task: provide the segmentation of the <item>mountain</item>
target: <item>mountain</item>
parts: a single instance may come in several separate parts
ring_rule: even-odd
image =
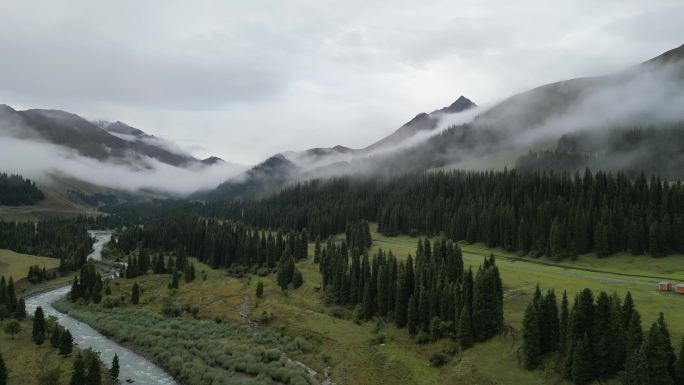
[[[449,114],[458,113],[476,107],[476,104],[464,96],[460,96],[455,102],[448,106],[434,111],[430,113],[421,113],[417,115],[390,135],[368,146],[363,150],[369,151],[385,147],[395,146],[412,137],[422,131],[430,131],[435,129],[443,115],[449,113]]]
[[[120,164],[127,164],[140,169],[152,167],[146,159],[150,158],[177,167],[201,166],[215,164],[216,160],[205,162],[187,154],[171,143],[147,134],[143,131],[120,122],[109,122],[103,121],[91,122],[75,114],[58,110],[34,109],[18,111],[6,105],[0,105],[0,136],[7,136],[22,139],[43,141],[76,151],[82,156]]]
[[[256,199],[263,197],[275,191],[289,181],[293,180],[298,176],[300,171],[296,165],[280,153],[271,157],[237,177],[228,180],[221,184],[213,190],[209,192],[201,192],[195,193],[192,197],[196,199],[221,200],[226,198],[243,200]]]
[[[273,157],[240,177],[225,183],[204,197],[214,200],[240,198],[259,197],[263,196],[293,181],[355,173],[378,174],[418,171],[440,168],[468,168],[491,164],[494,158],[499,165],[539,170],[549,157],[534,156],[534,151],[556,149],[554,153],[589,151],[588,157],[605,159],[611,168],[600,162],[573,164],[576,169],[584,164],[612,170],[629,170],[633,172],[662,173],[671,178],[684,179],[684,167],[665,167],[668,155],[679,165],[680,154],[684,153],[684,135],[678,135],[684,127],[684,45],[620,72],[603,76],[572,79],[548,84],[508,97],[465,123],[452,125],[442,131],[414,143],[407,140],[422,132],[429,132],[438,127],[444,114],[463,112],[476,106],[462,95],[450,106],[432,112],[419,114],[390,135],[362,149],[352,149],[340,146],[283,153],[277,168],[270,167]],[[641,145],[648,145],[658,157],[640,157]],[[582,133],[580,139],[574,138],[572,133]],[[562,163],[558,160],[547,163],[558,165]],[[258,186],[268,186],[260,192]],[[570,142],[584,145],[569,146]],[[632,135],[624,134],[629,131],[637,133]],[[651,131],[642,129],[651,125]]]
[[[301,179],[307,179],[330,175],[338,175],[355,171],[350,166],[354,159],[372,157],[376,153],[392,149],[421,132],[428,132],[434,130],[444,115],[458,113],[476,107],[475,103],[463,96],[459,96],[451,105],[435,110],[430,113],[421,113],[403,125],[393,133],[366,147],[359,149],[354,149],[339,145],[329,148],[314,148],[303,151],[290,151],[274,155],[243,174],[225,182],[210,192],[199,192],[193,195],[194,198],[214,200],[227,199],[245,199],[262,197],[276,190],[289,181]]]

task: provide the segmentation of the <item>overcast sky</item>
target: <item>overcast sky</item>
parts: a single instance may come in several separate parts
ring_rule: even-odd
[[[511,94],[552,81],[611,72],[645,60],[684,43],[684,2],[680,0],[637,1],[581,0],[455,1],[349,0],[336,2],[315,0],[178,1],[0,0],[0,102],[19,108],[61,108],[88,118],[119,120],[175,142],[199,156],[216,155],[232,161],[251,165],[276,152],[340,144],[361,148],[390,133],[419,112],[443,108],[462,94],[479,104],[495,101]]]

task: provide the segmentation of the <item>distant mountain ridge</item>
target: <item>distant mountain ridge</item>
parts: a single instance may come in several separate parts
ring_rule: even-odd
[[[397,172],[418,171],[441,167],[503,152],[535,147],[536,143],[557,143],[562,135],[580,129],[590,129],[592,124],[612,128],[614,121],[627,121],[635,125],[652,123],[653,112],[648,110],[650,99],[655,93],[663,99],[661,104],[678,103],[682,100],[670,97],[684,97],[684,45],[638,65],[614,74],[589,78],[580,78],[548,84],[509,97],[474,117],[470,123],[453,125],[416,143],[400,146],[418,133],[435,130],[444,114],[462,112],[474,107],[474,103],[462,96],[449,106],[432,112],[419,114],[390,135],[362,149],[352,149],[340,146],[282,153],[287,162],[280,159],[276,168],[271,167],[273,158],[255,167],[247,173],[224,183],[203,197],[210,200],[231,199],[255,199],[268,194],[289,183],[312,178],[358,173],[376,173],[380,175]],[[643,83],[656,74],[668,73],[671,68],[674,72],[673,78],[659,84],[670,89],[664,91],[656,88],[641,96],[640,92],[645,92]],[[616,111],[595,110],[598,102],[607,103],[605,107]],[[630,151],[621,150],[623,155],[630,156],[639,148],[634,145]],[[680,138],[672,135],[660,135],[655,138]],[[578,111],[584,114],[583,120],[576,120]],[[544,131],[550,124],[555,128],[551,133]],[[679,146],[669,145],[664,147],[671,151]],[[255,186],[269,186],[261,192]],[[515,158],[510,160],[509,167],[515,166]],[[250,195],[242,194],[249,185]],[[619,109],[635,106],[633,111]],[[629,96],[629,103],[625,103],[624,96]],[[684,111],[684,102],[679,110]],[[639,118],[631,121],[632,116]]]
[[[141,130],[127,125],[119,121],[113,122],[99,121],[91,122],[75,114],[59,110],[31,109],[23,111],[18,111],[3,103],[0,107],[0,136],[7,136],[22,139],[43,141],[76,151],[81,155],[103,161],[126,164],[141,168],[149,168],[144,159],[150,158],[175,167],[203,166],[219,163],[219,158],[204,160],[197,159],[181,150],[171,143],[147,134]]]

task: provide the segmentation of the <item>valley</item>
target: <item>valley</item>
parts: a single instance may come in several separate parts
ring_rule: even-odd
[[[430,0],[425,2],[192,2],[10,2],[0,17],[0,297],[0,385],[684,385],[684,44],[684,3],[673,1],[641,3],[575,1],[571,3]]]
[[[675,342],[684,337],[684,296],[656,291],[657,281],[665,279],[675,282],[684,281],[684,255],[655,259],[618,254],[602,260],[590,254],[580,256],[575,262],[521,258],[517,255],[476,245],[462,244],[464,263],[476,269],[492,252],[496,257],[505,287],[504,301],[505,321],[511,328],[507,333],[450,357],[449,362],[441,368],[430,367],[429,356],[443,351],[449,344],[448,338],[423,345],[415,343],[405,331],[379,321],[355,322],[351,310],[343,306],[324,305],[321,301],[321,277],[317,266],[311,258],[296,263],[304,278],[304,285],[298,289],[282,292],[273,275],[263,276],[251,274],[238,279],[194,260],[196,270],[208,278],[181,284],[178,290],[172,294],[174,303],[181,307],[197,307],[197,314],[181,316],[189,322],[221,320],[225,323],[238,325],[247,323],[243,315],[256,324],[257,330],[273,330],[307,341],[313,352],[294,356],[321,373],[329,367],[332,382],[338,384],[392,384],[398,381],[407,384],[437,384],[449,382],[468,384],[532,384],[563,383],[552,366],[540,372],[526,372],[519,367],[522,319],[525,307],[538,283],[543,289],[554,288],[558,294],[566,290],[570,296],[584,288],[623,295],[630,291],[645,322],[654,321],[663,308]],[[116,279],[110,283],[114,296],[128,297],[134,282],[142,286],[141,305],[122,305],[114,314],[130,312],[145,317],[142,308],[157,315],[168,295],[169,275],[145,275],[131,279]],[[418,238],[406,237],[386,237],[372,230],[373,249],[391,251],[401,259],[410,254],[415,255]],[[73,310],[77,317],[91,321],[95,326],[108,328],[106,318],[111,311],[95,305]],[[264,281],[264,298],[256,298],[255,289],[257,281]],[[309,252],[313,253],[314,244],[309,244]]]

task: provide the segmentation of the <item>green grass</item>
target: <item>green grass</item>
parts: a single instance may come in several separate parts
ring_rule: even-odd
[[[18,253],[5,249],[0,249],[0,276],[5,276],[6,279],[13,277],[15,281],[27,277],[29,267],[35,265],[44,266],[48,269],[52,269],[59,266],[59,260],[57,259]]]
[[[225,272],[214,270],[195,261],[198,279],[190,284],[182,283],[175,297],[179,303],[199,307],[199,318],[211,320],[217,318],[236,323],[246,322],[238,311],[246,311],[252,320],[258,320],[263,311],[272,314],[271,322],[257,326],[272,329],[309,340],[318,352],[317,356],[295,357],[321,373],[327,365],[331,367],[332,380],[337,384],[492,384],[520,385],[565,384],[553,369],[553,360],[549,360],[546,370],[530,372],[519,368],[517,354],[521,341],[520,332],[523,313],[538,282],[544,290],[553,288],[560,297],[565,289],[571,299],[578,290],[588,287],[595,291],[615,292],[622,296],[631,291],[646,328],[663,310],[675,343],[684,336],[684,296],[656,291],[656,282],[664,278],[676,283],[684,280],[684,255],[658,259],[620,255],[599,259],[591,255],[582,256],[576,261],[562,261],[522,258],[514,253],[488,249],[484,246],[463,244],[464,262],[475,269],[489,253],[495,253],[504,284],[505,322],[517,331],[516,335],[500,336],[454,356],[447,365],[439,369],[429,366],[429,355],[443,350],[446,340],[418,346],[405,331],[397,329],[390,323],[374,322],[354,323],[352,309],[322,303],[320,294],[321,276],[316,265],[310,259],[296,263],[306,282],[299,289],[282,292],[277,285],[274,274],[265,277],[251,276],[240,279],[228,277]],[[116,294],[127,296],[134,281],[140,282],[144,289],[141,306],[156,311],[167,292],[168,275],[148,275],[132,280],[118,279],[111,285]],[[401,259],[414,253],[418,238],[403,236],[385,237],[377,233],[376,226],[372,224],[373,253],[379,249],[390,250]],[[257,280],[264,280],[264,298],[256,300],[255,292]],[[385,344],[373,344],[379,334],[385,335]],[[207,272],[207,281],[201,279],[201,269]],[[243,304],[246,295],[249,303]]]
[[[0,276],[4,276],[7,280],[10,276],[14,278],[17,295],[26,296],[32,293],[63,285],[69,283],[73,278],[73,272],[62,276],[58,273],[57,278],[37,284],[31,284],[26,278],[28,273],[29,267],[34,265],[45,266],[47,270],[56,269],[59,265],[58,259],[18,253],[5,249],[0,249]]]
[[[41,346],[37,346],[31,339],[31,321],[20,321],[22,329],[21,334],[15,335],[13,339],[8,335],[0,331],[0,352],[9,370],[8,381],[8,385],[38,385],[37,377],[41,370],[59,367],[61,370],[60,384],[67,384],[70,378],[72,369],[73,362],[77,349],[75,348],[71,355],[66,357],[59,356],[57,350],[50,347],[48,340]]]

